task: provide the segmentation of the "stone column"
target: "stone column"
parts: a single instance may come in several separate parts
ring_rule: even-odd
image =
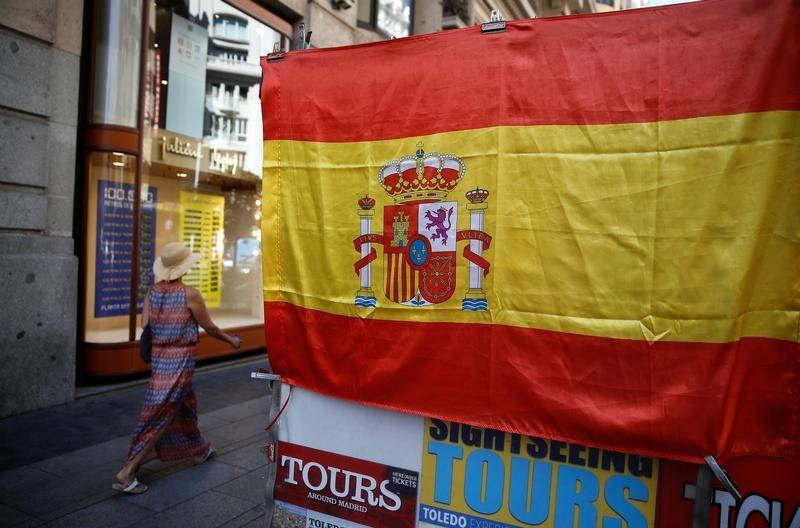
[[[488,307],[486,295],[482,288],[483,270],[476,264],[469,262],[469,288],[462,303],[462,310],[475,311],[486,311]],[[477,188],[465,194],[470,203],[465,206],[470,215],[470,230],[484,232],[484,225],[485,211],[489,205],[485,202],[490,193],[486,190]],[[470,250],[478,256],[482,256],[483,244],[482,240],[469,240]]]
[[[73,233],[73,203],[82,204],[83,198],[75,195],[77,131],[78,127],[83,0],[61,0],[54,2],[3,0],[0,14],[0,168],[0,276],[4,282],[0,294],[0,364],[4,365],[0,379],[0,417],[71,401],[74,395],[76,356],[78,261],[75,255]]]
[[[369,263],[360,270],[360,288],[356,294],[355,305],[365,307],[374,307],[376,303],[374,292],[371,286],[371,263]],[[374,214],[374,210],[375,200],[366,196],[358,201],[359,209],[357,213],[360,221],[360,236],[370,234],[371,230],[371,221]],[[371,243],[366,243],[361,246],[361,257],[363,258],[369,255],[372,247]]]

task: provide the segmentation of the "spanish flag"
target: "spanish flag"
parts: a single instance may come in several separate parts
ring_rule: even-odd
[[[800,4],[797,0],[708,0],[697,3],[613,13],[508,22],[504,31],[485,32],[479,27],[339,48],[293,51],[264,57],[261,93],[264,128],[263,228],[263,281],[268,353],[274,369],[289,383],[339,398],[426,416],[582,444],[689,461],[712,455],[724,460],[743,455],[793,456],[800,428]]]

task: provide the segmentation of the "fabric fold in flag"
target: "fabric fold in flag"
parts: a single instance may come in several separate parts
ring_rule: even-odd
[[[273,368],[288,382],[335,397],[441,419],[647,455],[700,462],[709,453],[721,460],[750,455],[792,457],[800,430],[800,38],[800,4],[790,0],[709,0],[699,3],[597,15],[509,22],[505,33],[482,34],[479,27],[348,47],[290,52],[274,62],[263,59],[264,172],[262,237],[267,348]]]

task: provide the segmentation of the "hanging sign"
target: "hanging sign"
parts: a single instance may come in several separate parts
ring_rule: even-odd
[[[800,486],[796,480],[800,470],[800,457],[790,460],[771,459],[764,457],[742,457],[730,461],[725,468],[735,480],[743,498],[738,504],[732,494],[723,488],[716,478],[711,498],[709,528],[800,528]],[[690,526],[694,504],[698,465],[672,461],[664,461],[660,480],[659,499],[658,527]]]
[[[646,528],[654,525],[659,462],[651,458],[557,441],[430,419],[426,421],[423,453],[423,465],[419,515],[420,527],[489,528],[507,528],[529,526],[544,528],[569,527],[583,528],[610,527]]]
[[[275,499],[287,505],[295,506],[287,508],[296,514],[306,516],[306,526],[316,528],[355,528],[359,527],[392,528],[413,527],[419,476],[417,472],[319,450],[286,442],[280,442],[278,453],[278,470],[275,488]]]

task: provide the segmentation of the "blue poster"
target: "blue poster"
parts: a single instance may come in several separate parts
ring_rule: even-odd
[[[133,237],[134,221],[133,208],[135,196],[135,188],[133,184],[99,180],[98,201],[95,294],[95,305],[94,314],[96,318],[124,315],[129,315],[131,279],[131,265],[133,258]],[[139,241],[137,313],[141,313],[145,293],[152,282],[152,268],[155,250],[156,204],[157,189],[151,186],[143,187],[142,203],[141,207]]]

